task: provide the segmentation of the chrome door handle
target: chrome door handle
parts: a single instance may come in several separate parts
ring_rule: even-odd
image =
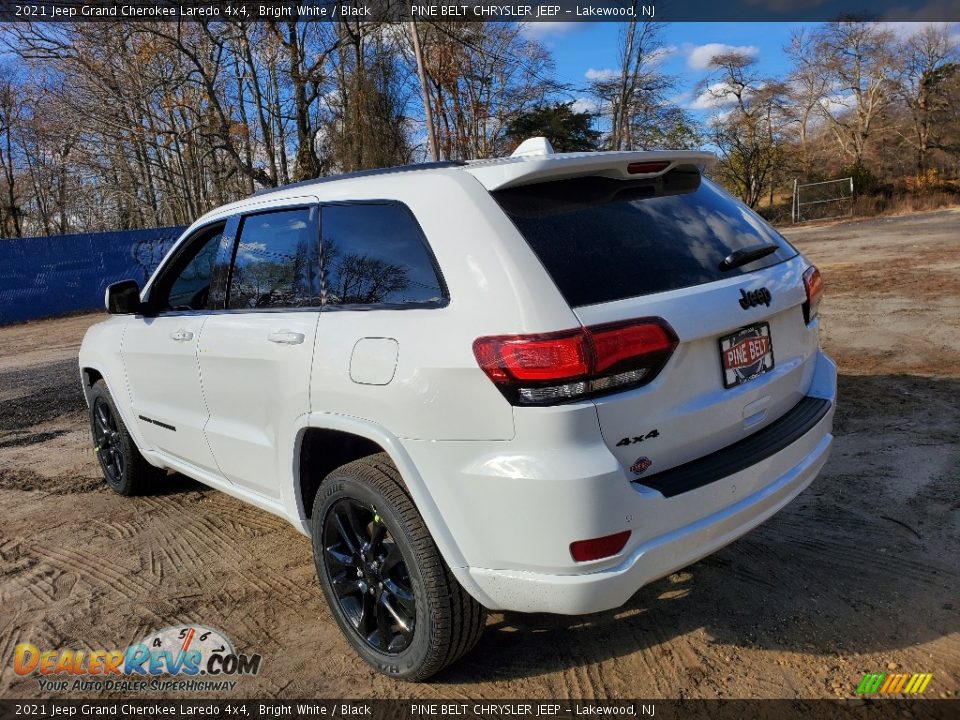
[[[170,334],[170,338],[177,342],[181,342],[188,341],[193,339],[193,332],[184,330],[179,330]]]
[[[271,342],[279,344],[295,345],[303,343],[305,338],[305,334],[289,331],[281,331],[277,332],[271,333],[266,338]]]

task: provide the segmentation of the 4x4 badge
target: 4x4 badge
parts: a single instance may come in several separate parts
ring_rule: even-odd
[[[739,303],[741,307],[745,310],[761,304],[769,306],[773,296],[765,286],[759,289],[747,292],[742,289],[740,290],[741,296]]]

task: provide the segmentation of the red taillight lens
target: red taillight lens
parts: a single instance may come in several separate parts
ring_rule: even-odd
[[[512,403],[520,405],[548,405],[642,385],[653,379],[669,358],[677,344],[677,337],[670,327],[661,319],[643,319],[541,335],[484,337],[476,340],[472,346],[479,365]]]
[[[804,272],[803,277],[807,300],[803,307],[804,311],[805,320],[808,324],[817,316],[818,310],[823,294],[823,283],[821,275],[819,271],[815,266],[812,266]]]
[[[486,370],[495,382],[505,382],[510,380],[529,381],[544,381],[575,377],[589,374],[590,354],[585,334],[580,331],[566,331],[561,333],[536,336],[510,336],[481,338],[474,342],[474,353],[481,367]]]
[[[654,322],[646,322],[641,324],[621,326],[600,326],[587,329],[596,355],[596,365],[593,372],[600,373],[616,368],[626,362],[641,356],[672,351],[675,340],[673,333],[664,326]]]
[[[636,162],[628,164],[627,171],[630,174],[647,174],[660,172],[664,170],[670,165],[670,161],[654,161],[650,162]]]
[[[584,562],[612,556],[620,552],[625,546],[631,534],[630,530],[611,535],[588,540],[576,541],[570,544],[570,554],[576,562]]]

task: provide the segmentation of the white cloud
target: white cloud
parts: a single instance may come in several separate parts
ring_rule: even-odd
[[[851,109],[854,103],[855,99],[852,93],[838,93],[823,98],[820,103],[821,107],[831,114],[835,116],[839,115]]]
[[[654,50],[649,57],[649,61],[653,64],[657,64],[662,62],[675,54],[680,50],[676,45],[670,45]]]
[[[574,100],[571,107],[572,110],[577,113],[589,113],[594,114],[599,113],[601,108],[600,103],[596,98],[581,97]]]
[[[755,46],[734,46],[721,43],[710,43],[693,47],[688,50],[688,64],[690,68],[701,70],[708,69],[713,58],[718,55],[729,53],[737,53],[750,56],[754,56],[759,53],[759,49]]]
[[[697,96],[687,107],[691,110],[714,110],[725,107],[736,101],[736,99],[730,91],[730,86],[726,83],[722,82],[718,82],[710,85]]]
[[[683,90],[666,99],[667,104],[680,107],[687,107],[692,97],[692,90]]]
[[[899,40],[906,40],[916,35],[928,27],[941,28],[946,28],[949,34],[960,27],[960,23],[952,22],[910,21],[904,21],[902,22],[881,22],[877,23],[878,26],[889,31]]]
[[[541,40],[552,37],[558,37],[566,35],[578,29],[581,29],[581,23],[573,22],[529,22],[520,24],[521,31],[528,37],[532,39]]]
[[[621,71],[609,68],[599,69],[589,68],[585,73],[586,79],[593,81],[608,81],[620,76],[620,72]]]

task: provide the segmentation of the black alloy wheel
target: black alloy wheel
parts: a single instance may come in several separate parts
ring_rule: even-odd
[[[112,409],[104,397],[96,397],[93,406],[93,430],[95,445],[95,451],[106,479],[111,486],[116,488],[123,484],[126,462],[120,429]]]
[[[406,649],[412,641],[416,623],[416,601],[408,569],[399,547],[375,507],[366,505],[353,498],[341,498],[329,508],[323,526],[323,562],[341,610],[355,631],[367,645],[383,654],[396,654]]]
[[[310,517],[310,530],[318,579],[332,617],[355,652],[374,669],[392,678],[421,682],[460,658],[476,645],[482,635],[487,611],[463,589],[444,560],[409,493],[400,472],[385,452],[348,462],[328,474],[317,489]]]
[[[106,482],[113,491],[124,496],[141,494],[152,491],[166,474],[165,470],[155,467],[146,461],[126,427],[103,379],[98,379],[89,389],[87,396],[89,403],[89,417],[94,449]]]

